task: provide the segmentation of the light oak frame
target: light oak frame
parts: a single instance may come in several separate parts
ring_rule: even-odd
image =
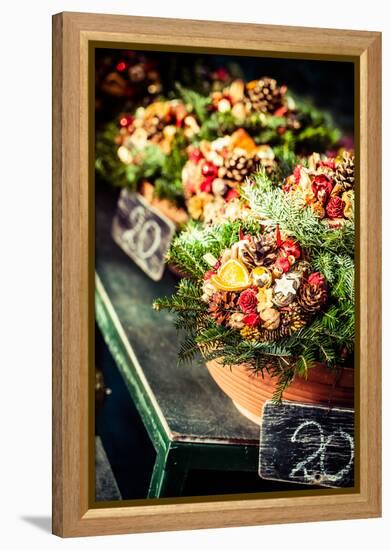
[[[381,422],[380,409],[381,387],[381,251],[380,247],[381,211],[381,34],[376,32],[304,28],[73,13],[64,13],[53,16],[53,533],[63,537],[138,532],[374,517],[381,514]],[[88,450],[91,426],[89,407],[92,398],[89,380],[91,356],[91,312],[94,290],[89,266],[93,255],[88,237],[93,219],[89,181],[89,138],[88,54],[90,42],[128,43],[142,48],[147,45],[173,50],[195,48],[253,55],[267,54],[284,57],[328,57],[346,56],[357,64],[356,85],[359,89],[359,174],[360,180],[358,225],[357,278],[359,285],[359,382],[356,406],[359,411],[359,488],[355,493],[274,497],[198,502],[160,504],[153,501],[150,505],[90,508],[89,490],[91,471]]]

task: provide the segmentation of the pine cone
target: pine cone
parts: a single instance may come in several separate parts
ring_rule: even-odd
[[[299,288],[297,295],[297,302],[306,312],[313,313],[319,310],[326,301],[327,299],[327,291],[325,287],[320,285],[311,284],[305,281]]]
[[[243,150],[237,150],[232,151],[231,155],[226,158],[224,162],[224,166],[220,169],[218,175],[222,178],[232,180],[239,182],[243,182],[245,178],[255,171],[257,162],[255,158],[249,155]]]
[[[275,239],[269,232],[256,238],[253,237],[250,241],[244,241],[239,249],[239,255],[241,260],[250,268],[254,268],[258,266],[263,266],[267,267],[273,264],[277,258],[278,252]]]
[[[256,341],[260,339],[260,331],[256,328],[246,325],[240,331],[240,333],[243,339],[250,341]]]
[[[260,112],[273,114],[277,109],[283,105],[283,95],[280,88],[277,84],[276,80],[268,77],[264,77],[256,82],[256,80],[249,82],[246,86],[246,91],[250,101],[253,110]]]
[[[147,133],[148,138],[149,140],[158,141],[163,138],[163,131],[165,126],[164,122],[161,118],[157,116],[153,116],[144,120],[143,127]]]
[[[275,341],[287,336],[291,334],[289,327],[286,326],[281,324],[278,328],[273,330],[261,329],[259,332],[258,340],[261,341]]]
[[[354,156],[346,151],[343,155],[343,161],[337,165],[336,171],[334,176],[334,180],[335,184],[341,185],[344,191],[348,191],[350,189],[354,186],[355,177]]]
[[[281,325],[285,327],[288,331],[289,335],[299,330],[306,325],[307,321],[308,315],[301,307],[297,302],[293,302],[288,309],[281,312]]]
[[[227,323],[236,305],[236,297],[235,293],[231,292],[226,292],[222,291],[213,294],[209,302],[209,312],[212,318],[214,318],[217,324],[221,325]]]

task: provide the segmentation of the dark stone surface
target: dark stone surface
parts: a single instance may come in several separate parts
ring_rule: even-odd
[[[96,501],[102,501],[121,500],[121,495],[117,483],[110,465],[101,440],[100,437],[95,437],[95,497]]]
[[[257,445],[259,441],[259,428],[240,414],[229,399],[216,385],[201,362],[188,365],[177,365],[177,355],[179,344],[179,338],[173,323],[173,316],[167,312],[155,312],[150,305],[158,297],[172,294],[177,280],[167,269],[161,281],[155,282],[149,279],[125,254],[114,242],[110,234],[111,224],[116,207],[116,195],[111,189],[107,190],[98,184],[96,192],[96,270],[141,367],[174,439],[191,441],[247,443]]]

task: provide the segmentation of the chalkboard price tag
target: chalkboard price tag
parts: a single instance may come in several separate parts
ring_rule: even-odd
[[[175,224],[146,201],[140,194],[123,189],[118,200],[117,210],[112,223],[112,236],[115,241],[132,260],[154,281],[159,281],[163,276],[165,265],[164,260],[176,230]]]
[[[259,474],[261,478],[329,487],[354,487],[354,412],[350,409],[341,409],[284,402],[280,404],[269,402],[264,405],[260,436]]]

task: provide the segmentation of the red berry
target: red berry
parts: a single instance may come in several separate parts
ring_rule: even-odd
[[[232,200],[240,197],[240,193],[235,189],[230,189],[226,195],[225,198],[226,202],[228,202]]]
[[[208,177],[207,179],[206,177],[200,185],[200,191],[202,192],[211,193],[212,191],[212,183],[214,178],[212,177]]]
[[[201,149],[196,148],[191,151],[189,155],[189,160],[197,164],[203,157],[203,155],[200,150]]]
[[[288,272],[291,266],[291,265],[287,257],[282,256],[276,259],[275,265],[278,269],[282,270],[284,273]]]
[[[217,176],[218,170],[217,166],[210,162],[205,162],[202,167],[202,175],[206,177],[211,177],[215,178]]]
[[[281,244],[281,248],[286,255],[287,256],[292,256],[296,259],[300,258],[301,252],[300,246],[297,243],[291,239],[287,239]]]

